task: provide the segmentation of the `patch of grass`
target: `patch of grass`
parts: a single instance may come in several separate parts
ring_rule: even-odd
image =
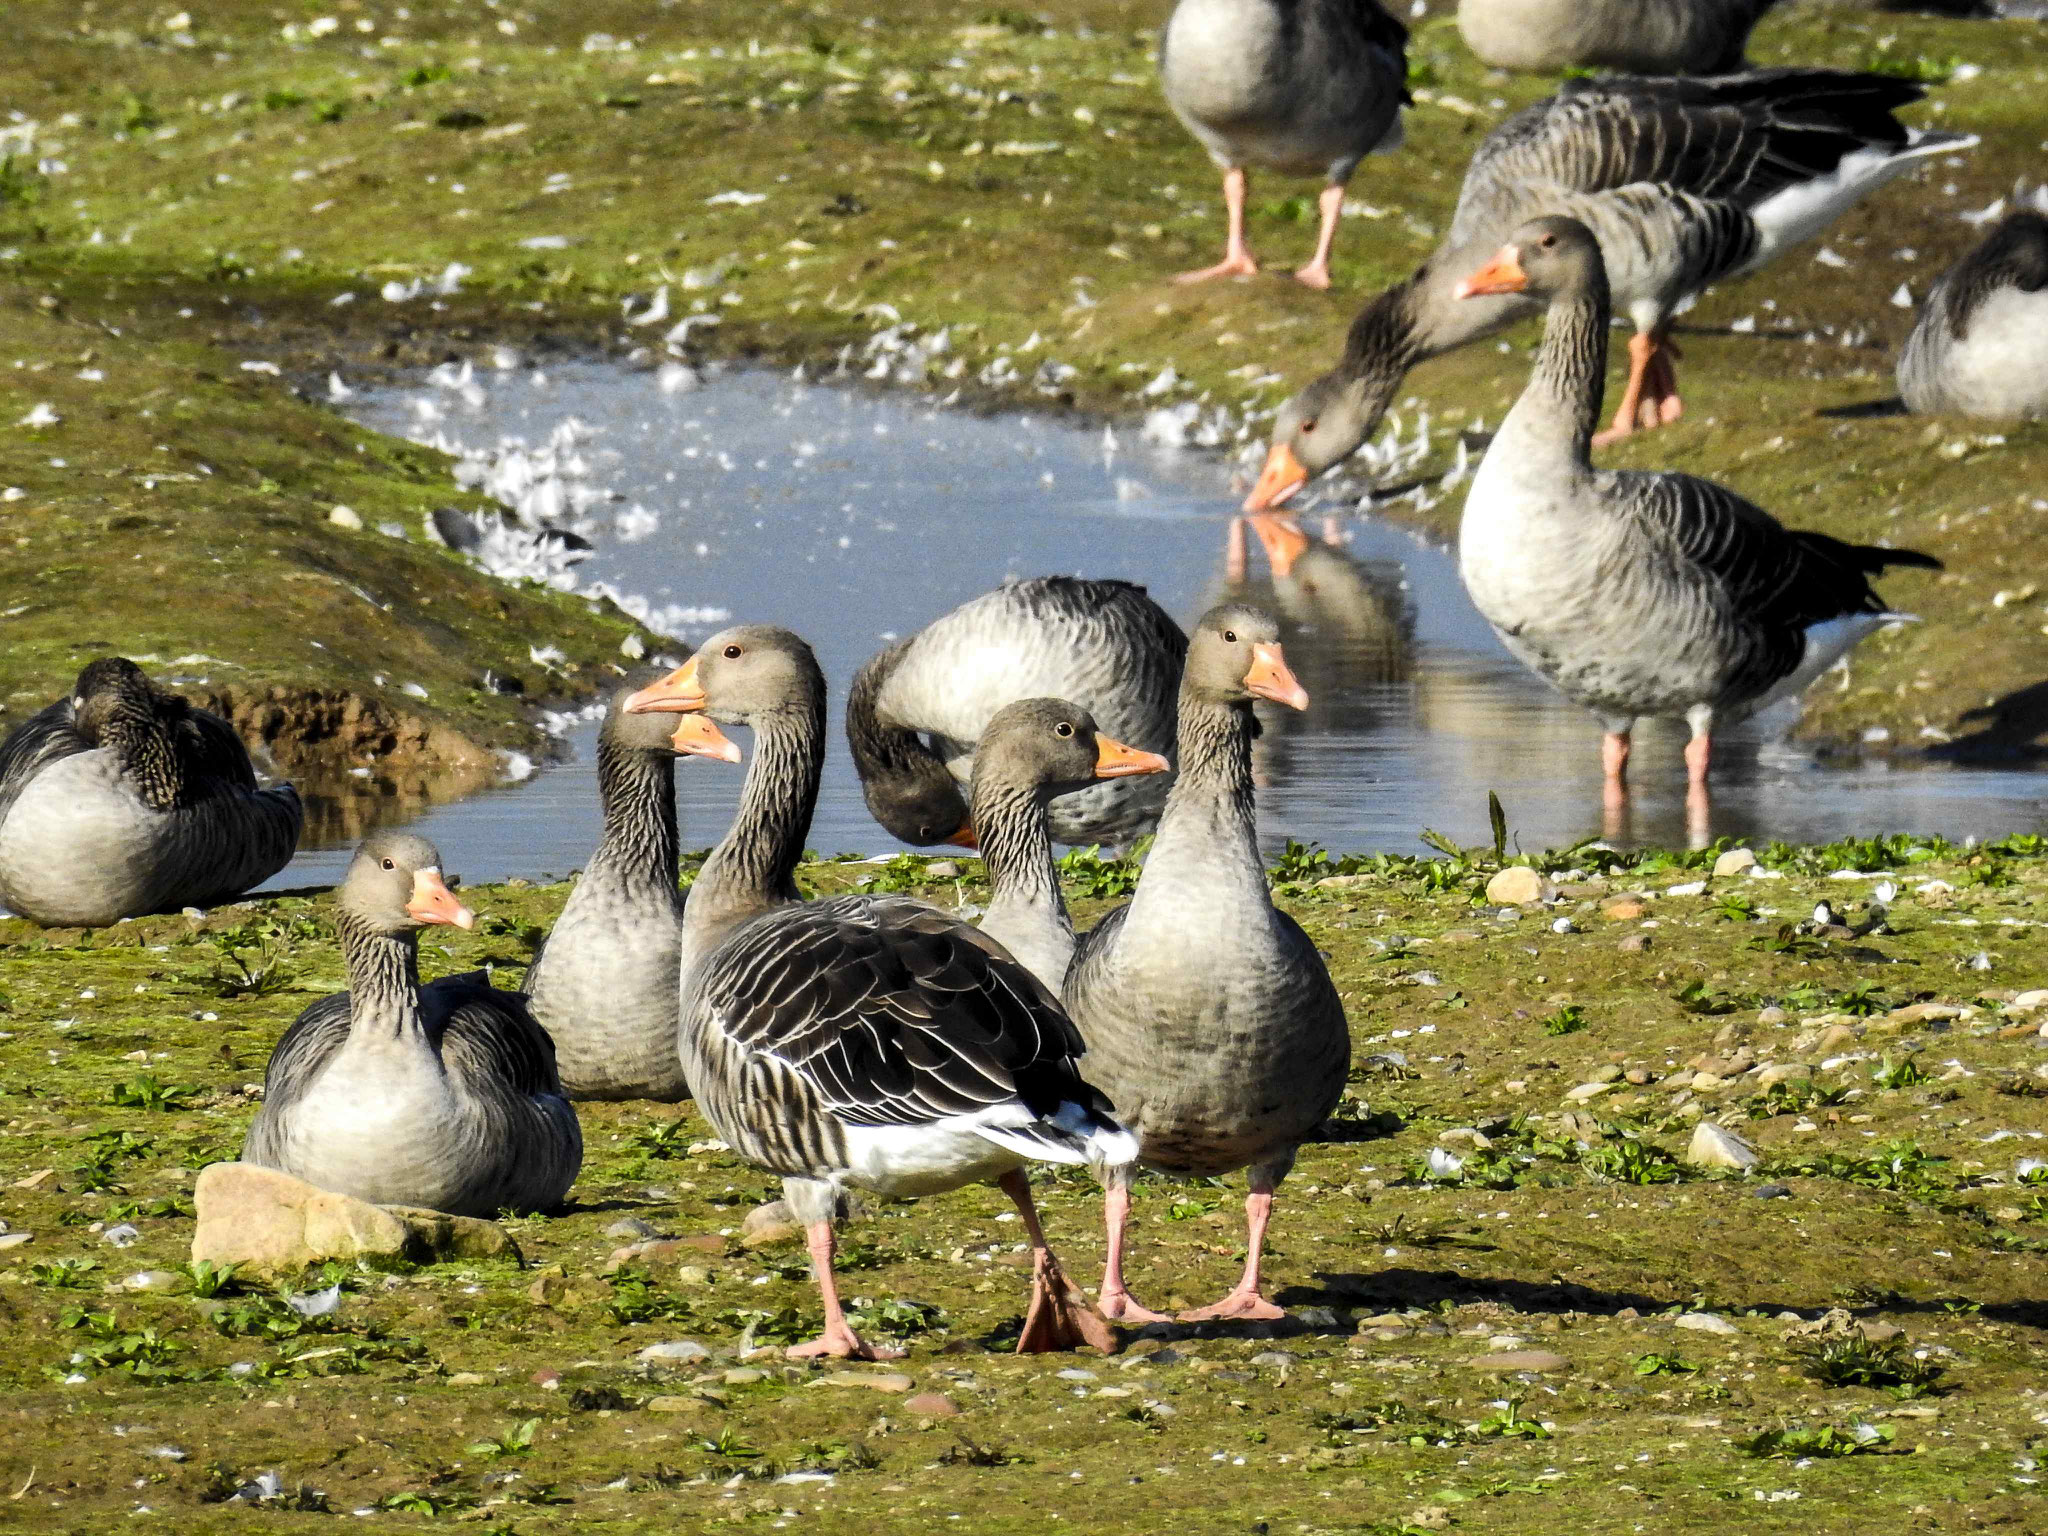
[[[1597,1175],[1610,1181],[1640,1185],[1654,1185],[1675,1182],[1682,1177],[1683,1170],[1671,1155],[1655,1145],[1634,1139],[1623,1139],[1600,1146],[1587,1156],[1584,1164]]]
[[[1583,1007],[1576,1004],[1567,1004],[1540,1020],[1545,1036],[1559,1037],[1579,1032],[1589,1027]]]
[[[1902,1089],[1921,1085],[1930,1080],[1927,1074],[1918,1066],[1913,1057],[1906,1056],[1895,1064],[1888,1053],[1883,1057],[1879,1066],[1872,1071],[1872,1081],[1879,1087],[1885,1089]]]
[[[170,1085],[162,1083],[154,1076],[145,1074],[116,1084],[109,1090],[109,1101],[117,1107],[169,1112],[183,1109],[204,1092],[204,1088],[198,1084]]]
[[[1111,899],[1130,895],[1135,891],[1142,865],[1138,854],[1108,859],[1102,858],[1099,844],[1083,849],[1071,849],[1058,860],[1062,879],[1072,886],[1078,896],[1091,899]]]
[[[1824,1386],[1882,1388],[1903,1401],[1932,1395],[1945,1370],[1940,1364],[1918,1358],[1897,1339],[1875,1344],[1856,1332],[1826,1339],[1794,1352],[1805,1374]]]
[[[1745,1454],[1762,1459],[1829,1459],[1886,1452],[1896,1441],[1896,1429],[1888,1425],[1881,1426],[1858,1422],[1846,1428],[1831,1426],[1782,1428],[1764,1431],[1736,1444]]]
[[[541,1421],[537,1416],[516,1424],[499,1437],[482,1439],[469,1443],[465,1448],[468,1454],[489,1461],[526,1456],[530,1453]]]
[[[1647,1353],[1637,1358],[1634,1365],[1634,1374],[1641,1376],[1667,1375],[1682,1376],[1696,1374],[1701,1370],[1701,1366],[1680,1356],[1660,1353]]]
[[[962,1466],[980,1468],[1000,1468],[1030,1464],[1031,1458],[999,1442],[979,1442],[963,1434],[958,1436],[954,1444],[940,1453],[936,1461],[943,1466]]]

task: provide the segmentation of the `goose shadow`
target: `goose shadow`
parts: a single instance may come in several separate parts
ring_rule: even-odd
[[[1911,414],[1901,398],[1894,396],[1889,398],[1821,408],[1814,413],[1821,419],[1848,420],[1902,417]]]
[[[1613,1316],[1628,1308],[1647,1315],[1690,1303],[1691,1295],[1660,1297],[1638,1292],[1601,1290],[1569,1282],[1543,1282],[1392,1266],[1375,1272],[1316,1271],[1317,1288],[1299,1284],[1281,1291],[1275,1300],[1282,1306],[1377,1307],[1386,1311],[1488,1302],[1503,1304],[1520,1313],[1576,1313]],[[1773,1303],[1755,1303],[1779,1311]],[[1460,1244],[1460,1251],[1471,1251],[1468,1245]]]
[[[1960,722],[1977,727],[1968,734],[1927,749],[1929,759],[1962,763],[1998,763],[2037,762],[2048,758],[2048,680],[2012,691],[1990,704],[1963,712]]]

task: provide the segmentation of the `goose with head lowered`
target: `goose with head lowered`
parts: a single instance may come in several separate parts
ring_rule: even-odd
[[[1901,353],[1895,375],[1907,407],[1916,413],[1965,415],[1997,419],[2040,419],[2048,416],[2048,216],[2023,209],[2007,215],[1988,236],[1943,275],[1932,288]]]
[[[1068,972],[1063,997],[1088,1049],[1088,1068],[1137,1142],[1129,1160],[1096,1159],[1105,1179],[1108,1257],[1098,1305],[1109,1318],[1159,1320],[1130,1296],[1122,1269],[1131,1177],[1139,1164],[1183,1177],[1212,1177],[1241,1168],[1249,1170],[1247,1262],[1238,1284],[1218,1303],[1184,1315],[1184,1320],[1277,1318],[1283,1313],[1261,1293],[1261,1256],[1275,1191],[1305,1142],[1341,1097],[1351,1048],[1343,1006],[1316,947],[1296,922],[1273,905],[1257,843],[1251,756],[1255,698],[1304,709],[1309,699],[1286,666],[1273,617],[1249,606],[1228,604],[1209,610],[1193,631],[1179,698],[1179,757],[1176,782],[1132,901],[1106,917],[1083,938]]]
[[[277,873],[292,859],[304,819],[298,794],[288,783],[260,789],[247,749],[229,722],[154,684],[131,660],[104,657],[85,666],[70,693],[16,728],[0,746],[0,903],[43,925],[106,925],[141,914],[230,901]]]
[[[786,629],[741,625],[712,636],[683,668],[634,695],[629,710],[682,714],[674,741],[684,751],[736,761],[739,752],[714,722],[751,726],[756,750],[733,826],[696,879],[686,911],[679,1050],[700,1111],[736,1152],[783,1179],[786,1198],[805,1230],[825,1315],[821,1335],[790,1354],[880,1357],[849,1325],[833,1279],[833,1220],[849,1187],[902,1196],[939,1193],[972,1182],[995,1181],[1016,1204],[1034,1251],[1034,1288],[1019,1351],[1115,1344],[1107,1329],[1074,1299],[1041,1230],[1024,1169],[1030,1161],[1078,1163],[1127,1156],[1132,1141],[1076,1067],[1083,1047],[1055,997],[993,939],[924,903],[894,895],[853,895],[801,902],[792,882],[817,796],[824,746],[825,682],[809,646]]]
[[[972,808],[992,893],[979,928],[998,941],[1056,995],[1061,990],[1077,937],[1062,897],[1047,824],[1048,803],[1057,795],[1089,782],[1168,772],[1171,766],[1165,757],[1131,747],[1099,732],[1091,714],[1063,699],[1028,699],[1007,706],[992,719],[978,746]]]
[[[1876,74],[1799,67],[1705,79],[1610,76],[1568,82],[1557,94],[1508,118],[1483,141],[1468,168],[1446,241],[1411,278],[1376,297],[1353,319],[1340,362],[1281,405],[1247,512],[1273,509],[1357,450],[1376,427],[1411,368],[1535,312],[1525,294],[1497,294],[1479,302],[1459,300],[1455,285],[1528,219],[1556,213],[1582,221],[1601,244],[1616,309],[1634,324],[1628,380],[1611,428],[1596,443],[1677,419],[1680,412],[1668,327],[1682,303],[1715,281],[1752,272],[1823,230],[1852,205],[1929,155],[1968,148],[1974,135],[1908,130],[1894,114],[1925,94],[1920,84]]]
[[[874,656],[858,671],[848,695],[845,728],[867,804],[875,819],[894,836],[912,845],[975,841],[968,800],[977,743],[996,712],[1020,698],[1068,698],[1090,711],[1103,730],[1146,751],[1172,752],[1174,697],[1187,638],[1142,587],[1123,581],[1056,576],[1009,582],[961,605]],[[1116,779],[1063,794],[1051,806],[1052,836],[1063,844],[1128,843],[1154,827],[1167,790],[1164,780]]]
[[[1615,70],[1647,75],[1717,75],[1740,70],[1749,33],[1776,0],[1459,0],[1456,23],[1467,44],[1484,63],[1504,70],[1551,74],[1570,68]]]
[[[1246,166],[1255,165],[1291,174],[1322,176],[1319,232],[1313,257],[1293,275],[1316,290],[1330,286],[1329,262],[1347,183],[1366,154],[1392,151],[1402,144],[1401,110],[1409,99],[1405,86],[1407,29],[1374,0],[1178,0],[1160,40],[1160,75],[1167,103],[1223,172],[1228,234],[1224,258],[1218,265],[1180,275],[1179,282],[1257,274],[1259,267],[1245,240]]]
[[[524,979],[531,1011],[552,1037],[563,1086],[572,1099],[645,1099],[673,1103],[690,1096],[676,1051],[677,993],[684,905],[678,886],[678,830],[671,726],[659,717],[626,712],[624,703],[637,689],[630,685],[615,692],[601,724],[597,746],[597,776],[604,817],[602,839]]]
[[[1547,305],[1544,335],[1531,380],[1490,446],[1470,486],[1459,531],[1460,572],[1471,599],[1512,654],[1606,725],[1603,761],[1610,809],[1622,799],[1633,722],[1640,717],[1674,717],[1688,722],[1689,802],[1703,814],[1713,729],[1802,690],[1878,628],[1912,617],[1887,609],[1870,582],[1890,565],[1939,569],[1940,561],[1915,551],[1849,544],[1818,532],[1787,530],[1770,514],[1717,483],[1679,473],[1597,471],[1587,454],[1603,393],[1610,299],[1601,250],[1591,231],[1575,220],[1550,216],[1523,225],[1492,259],[1460,281],[1461,294],[1525,294]]]
[[[243,1160],[283,1171],[320,1188],[370,1201],[489,1218],[504,1209],[544,1210],[559,1206],[581,1167],[582,1145],[578,1121],[560,1086],[551,1042],[517,993],[496,989],[482,971],[421,983],[418,972],[418,930],[431,924],[472,928],[475,915],[449,890],[435,845],[413,834],[380,831],[360,845],[337,892],[337,918],[349,988],[309,1006],[279,1040],[266,1071],[263,1104],[246,1137]]]

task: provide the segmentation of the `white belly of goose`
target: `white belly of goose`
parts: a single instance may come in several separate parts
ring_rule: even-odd
[[[399,1065],[383,1055],[344,1051],[336,1056],[291,1115],[286,1142],[288,1167],[319,1170],[319,1182],[376,1203],[422,1204],[447,1210],[468,1185],[460,1170],[471,1167],[475,1154],[461,1136],[469,1114],[437,1062]]]
[[[0,826],[0,870],[8,871],[8,900],[53,922],[101,923],[109,911],[141,911],[152,904],[154,877],[166,852],[158,841],[175,827],[172,819],[146,805],[123,780],[117,759],[104,748],[73,755],[47,767],[26,786]],[[66,857],[53,860],[51,849],[64,849]]]
[[[1970,415],[2040,418],[2048,415],[2048,291],[2028,292],[2006,287],[1988,295],[1971,317],[1961,342],[1948,342],[1947,357],[1939,376],[1946,395],[1945,407]],[[1938,315],[1928,323],[1946,324]]]

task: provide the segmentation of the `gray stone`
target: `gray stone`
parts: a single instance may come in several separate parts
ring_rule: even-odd
[[[384,1207],[316,1187],[279,1171],[239,1162],[221,1162],[203,1168],[193,1190],[197,1218],[191,1253],[194,1262],[233,1263],[252,1276],[273,1277],[296,1274],[308,1265],[325,1259],[395,1258],[417,1263],[456,1258],[519,1258],[519,1251],[508,1234],[491,1222],[408,1207]]]
[[[1532,867],[1518,865],[1504,868],[1491,877],[1486,888],[1486,899],[1497,906],[1520,906],[1556,900],[1556,886]]]
[[[764,1203],[748,1213],[741,1224],[739,1238],[742,1245],[750,1250],[800,1239],[804,1236],[802,1228],[784,1201],[778,1200]]]
[[[635,1358],[643,1362],[676,1365],[687,1364],[712,1359],[712,1350],[698,1341],[685,1339],[661,1342],[641,1348]]]
[[[1529,1349],[1498,1350],[1475,1357],[1466,1363],[1471,1367],[1482,1371],[1552,1373],[1571,1370],[1570,1362],[1564,1357],[1548,1351]]]
[[[605,1229],[605,1236],[616,1239],[650,1239],[658,1237],[660,1233],[654,1225],[640,1218],[628,1217],[614,1222]]]
[[[1755,867],[1757,862],[1754,852],[1747,848],[1733,848],[1721,854],[1713,867],[1712,873],[1715,878],[1727,878],[1742,874]]]
[[[1753,1198],[1764,1199],[1793,1198],[1793,1192],[1790,1186],[1782,1183],[1768,1183],[1758,1187],[1753,1193]]]
[[[1727,1336],[1739,1335],[1739,1329],[1726,1319],[1711,1313],[1692,1312],[1680,1315],[1674,1322],[1674,1326],[1680,1329]]]
[[[1746,1170],[1760,1163],[1760,1155],[1750,1143],[1738,1134],[1709,1120],[1703,1119],[1697,1126],[1686,1151],[1685,1160],[1695,1166],[1728,1168]]]

